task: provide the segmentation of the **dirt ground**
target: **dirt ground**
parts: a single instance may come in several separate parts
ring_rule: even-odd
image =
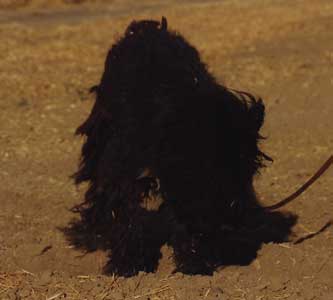
[[[333,2],[329,0],[291,0],[159,1],[88,1],[0,0],[0,262],[0,299],[148,299],[152,300],[167,299],[204,299],[269,300],[276,299],[333,300],[333,228],[329,227],[319,234],[309,238],[333,217],[333,167],[303,195],[284,209],[298,214],[298,222],[293,228],[293,233],[286,242],[263,244],[256,257],[246,266],[233,265],[220,268],[210,276],[173,273],[172,249],[165,247],[156,273],[142,273],[129,279],[103,274],[103,268],[109,259],[104,251],[86,253],[70,244],[60,229],[76,217],[69,209],[82,200],[84,188],[76,189],[69,177],[76,169],[82,140],[73,135],[75,129],[88,115],[93,100],[87,89],[99,81],[107,50],[131,19],[168,17],[169,26],[183,33],[200,51],[204,60],[218,79],[231,87],[250,91],[264,98],[267,109],[267,119],[262,133],[269,138],[263,143],[263,149],[276,160],[256,178],[256,189],[264,204],[274,203],[293,191],[310,176],[333,151]]]

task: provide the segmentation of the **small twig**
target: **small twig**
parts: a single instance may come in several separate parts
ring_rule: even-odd
[[[77,278],[80,279],[90,279],[90,276],[88,275],[78,275]]]
[[[143,297],[150,296],[166,291],[170,289],[170,286],[168,285],[164,285],[166,286],[163,286],[158,289],[156,289],[152,291],[141,295],[137,295],[132,298],[134,299],[138,299]]]
[[[69,288],[73,291],[76,296],[79,295],[80,295],[79,291],[76,290],[72,285],[68,285]]]
[[[53,246],[51,245],[47,245],[49,246],[44,247],[39,254],[35,255],[38,256],[40,256],[44,254],[51,249],[52,249]]]
[[[279,243],[278,246],[289,249],[291,249],[291,247],[290,246],[285,244],[286,243]]]
[[[112,281],[109,287],[111,287],[109,288],[113,287],[114,284],[117,284],[119,288],[119,284],[117,283],[118,277],[118,275],[117,277],[114,273],[112,276]]]
[[[205,294],[204,297],[204,298],[208,298],[207,297],[210,292],[211,288],[208,288],[208,289]]]
[[[65,293],[61,292],[57,294],[55,294],[55,295],[48,298],[45,300],[53,300],[64,294]]]
[[[134,292],[136,292],[136,291],[140,285],[142,280],[143,276],[140,276],[138,281],[134,289]]]
[[[36,277],[36,275],[24,269],[21,270],[21,271],[26,274]]]

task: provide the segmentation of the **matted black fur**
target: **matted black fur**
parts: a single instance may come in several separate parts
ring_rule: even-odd
[[[178,33],[167,29],[167,23],[164,17],[161,22],[148,20],[131,22],[124,35],[113,45],[106,58],[105,68],[100,84],[92,89],[96,94],[96,101],[89,117],[77,130],[77,134],[85,136],[80,167],[75,176],[76,185],[88,180],[89,186],[80,209],[83,222],[98,234],[109,231],[113,270],[118,271],[125,262],[133,261],[133,268],[128,268],[125,273],[130,274],[144,268],[151,257],[148,253],[152,243],[159,246],[172,235],[172,231],[180,230],[191,240],[190,244],[194,247],[195,241],[216,235],[224,229],[241,224],[252,209],[260,209],[253,187],[253,177],[269,158],[259,148],[258,143],[261,138],[259,131],[264,121],[264,103],[249,93],[234,91],[218,83],[201,60],[198,51]],[[160,192],[165,200],[156,215],[144,208],[143,199]],[[178,224],[174,227],[168,225],[160,233],[161,241],[153,233],[163,222]],[[163,218],[163,210],[168,211],[173,221]]]

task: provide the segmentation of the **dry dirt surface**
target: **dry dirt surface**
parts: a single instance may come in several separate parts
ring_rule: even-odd
[[[293,233],[286,242],[263,244],[249,264],[242,266],[232,265],[219,268],[211,275],[190,275],[174,272],[172,250],[165,246],[156,274],[140,272],[137,276],[126,278],[103,274],[103,268],[109,259],[106,251],[87,252],[75,248],[66,238],[60,229],[67,226],[75,216],[69,209],[82,201],[84,187],[76,190],[70,177],[77,167],[82,139],[73,136],[76,127],[85,119],[91,108],[93,99],[87,88],[99,82],[106,52],[132,19],[168,17],[169,26],[184,34],[187,39],[199,49],[204,60],[219,80],[234,88],[250,91],[263,97],[267,108],[267,116],[263,134],[269,138],[263,144],[263,149],[276,160],[256,178],[256,188],[263,203],[272,204],[293,191],[311,175],[333,151],[333,0],[173,1],[120,1],[0,0],[0,299],[148,299],[152,300],[167,299],[204,299],[269,300],[276,299],[333,300],[333,228],[329,226],[324,230],[318,232],[333,216],[333,167],[303,195],[284,209],[298,214],[298,222],[293,228]]]

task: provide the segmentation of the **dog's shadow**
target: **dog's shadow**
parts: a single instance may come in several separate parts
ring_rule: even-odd
[[[258,251],[264,243],[279,243],[287,241],[292,233],[291,229],[295,224],[298,217],[294,214],[275,211],[256,210],[243,219],[240,226],[234,227],[225,226],[208,235],[190,236],[181,224],[177,224],[170,208],[164,203],[157,209],[148,209],[144,207],[139,207],[135,216],[132,220],[131,225],[113,224],[111,229],[109,225],[92,226],[81,220],[72,221],[67,228],[62,229],[70,243],[79,249],[90,252],[100,249],[109,252],[109,260],[104,269],[104,273],[128,277],[136,274],[140,271],[151,272],[156,271],[161,257],[161,247],[166,244],[173,248],[173,256],[175,264],[175,270],[187,274],[200,274],[211,275],[219,267],[231,265],[249,265],[256,257]]]
[[[292,228],[297,222],[297,215],[289,213],[284,213],[276,211],[272,212],[261,210],[256,210],[243,219],[237,227],[225,226],[210,235],[199,237],[196,239],[178,236],[170,241],[174,249],[174,255],[176,266],[176,271],[180,271],[187,274],[199,274],[212,275],[217,268],[233,265],[248,265],[257,257],[257,253],[264,243],[280,243],[288,241],[292,233]]]

